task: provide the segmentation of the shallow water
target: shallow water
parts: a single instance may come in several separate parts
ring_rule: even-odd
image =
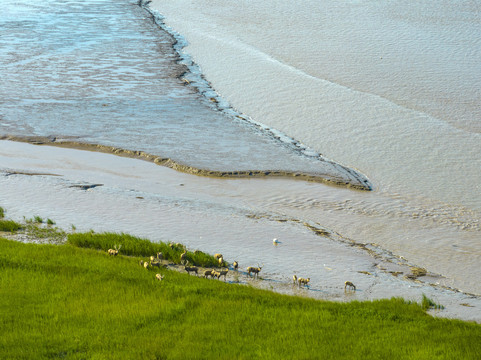
[[[151,6],[163,15],[168,26],[185,37],[188,45],[184,50],[200,65],[207,79],[237,109],[247,114],[255,121],[280,130],[326,156],[364,172],[374,184],[375,192],[330,198],[330,194],[288,192],[270,200],[260,195],[266,203],[320,222],[340,233],[361,242],[374,242],[442,274],[452,276],[461,289],[474,288],[466,284],[467,278],[479,278],[481,257],[481,169],[480,99],[481,79],[480,5],[478,1],[442,2],[428,0],[419,2],[321,1],[286,2],[245,0],[233,2],[224,1],[154,0]],[[338,219],[319,212],[323,209],[344,218]]]
[[[243,0],[238,2],[177,0],[155,1],[151,5],[164,15],[167,25],[187,38],[188,45],[185,49],[202,68],[205,75],[231,104],[257,121],[282,131],[328,157],[366,173],[378,189],[395,194],[424,197],[455,207],[472,209],[481,212],[480,182],[481,154],[481,80],[480,1],[464,1],[457,3],[426,0],[414,4],[408,1],[394,2],[351,1],[343,2],[332,0],[289,2]]]

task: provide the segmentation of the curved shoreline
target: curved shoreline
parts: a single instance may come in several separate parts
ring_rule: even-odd
[[[308,297],[346,301],[354,298],[344,295],[342,285],[345,280],[353,281],[359,289],[354,299],[366,300],[399,296],[410,299],[419,298],[422,292],[447,308],[439,316],[479,320],[480,298],[476,291],[457,286],[440,272],[426,264],[382,245],[352,237],[325,219],[321,221],[297,212],[284,212],[275,199],[284,192],[295,191],[298,186],[322,197],[327,193],[337,193],[349,198],[368,195],[314,184],[295,184],[288,180],[272,182],[269,178],[254,183],[240,179],[234,183],[212,178],[194,177],[165,168],[157,168],[154,163],[121,156],[113,157],[109,154],[49,146],[37,147],[25,142],[2,141],[2,155],[5,176],[1,176],[4,196],[2,204],[8,211],[9,218],[19,220],[26,214],[55,220],[60,228],[66,229],[122,232],[160,241],[164,239],[185,243],[188,248],[199,249],[210,253],[221,252],[229,259],[237,259],[242,267],[260,262],[265,264],[266,280],[263,287],[282,293],[291,291],[292,274],[309,276],[313,283]],[[273,209],[267,207],[263,197],[255,201],[257,195],[267,191],[273,199]],[[271,239],[279,235],[280,242],[274,246]],[[29,176],[41,173],[47,175],[59,174],[61,178],[53,176]],[[6,176],[13,171],[22,176]]]
[[[372,191],[372,186],[369,181],[353,170],[338,164],[349,176],[349,180],[340,178],[330,174],[320,174],[297,172],[274,170],[255,170],[223,171],[202,169],[186,165],[179,163],[172,159],[159,156],[142,151],[131,150],[107,145],[77,142],[78,141],[59,140],[55,137],[31,136],[21,136],[6,135],[0,136],[0,140],[4,140],[28,143],[34,145],[45,145],[104,153],[151,162],[161,166],[167,167],[177,171],[189,174],[206,177],[233,179],[246,178],[257,178],[274,177],[296,179],[306,181],[322,183],[328,185],[344,187],[355,190]]]
[[[235,178],[258,177],[271,176],[289,178],[297,177],[302,180],[318,182],[336,186],[346,187],[358,190],[373,191],[373,186],[362,173],[327,158],[315,151],[316,155],[309,154],[310,148],[277,129],[273,129],[241,113],[219,95],[204,75],[199,67],[188,54],[182,51],[188,45],[184,37],[165,24],[163,15],[150,6],[151,0],[138,0],[137,5],[146,11],[151,17],[153,22],[163,31],[172,37],[172,50],[178,55],[177,64],[181,64],[187,69],[177,77],[184,85],[191,87],[208,101],[212,107],[228,116],[244,121],[272,137],[277,139],[300,155],[309,157],[330,164],[345,175],[345,178],[336,176],[327,172],[323,174],[295,172],[272,170],[218,171],[214,174],[206,170],[200,170],[203,172],[207,171],[207,174],[199,174],[195,168],[191,167],[186,171],[175,167],[174,169],[192,174],[204,176]]]

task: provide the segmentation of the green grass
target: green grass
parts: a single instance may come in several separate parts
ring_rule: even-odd
[[[184,248],[181,244],[170,246],[164,242],[154,243],[148,240],[132,236],[127,234],[109,233],[100,233],[89,232],[85,233],[77,233],[69,234],[67,238],[68,243],[75,246],[96,249],[105,251],[121,245],[120,254],[139,257],[148,257],[155,255],[159,252],[163,252],[163,257],[175,263],[180,263],[180,255],[184,252]],[[192,264],[205,267],[219,267],[218,261],[211,255],[201,252],[193,252],[187,251],[187,255],[186,259]]]
[[[444,306],[439,304],[436,304],[433,300],[429,299],[426,295],[423,294],[422,302],[421,303],[421,308],[422,306],[423,310],[436,309],[444,309]]]
[[[33,219],[33,222],[41,224],[42,222],[43,224],[43,219],[39,216],[35,216]]]
[[[15,232],[21,229],[22,227],[22,225],[14,221],[10,220],[6,220],[0,219],[0,231],[7,232]]]
[[[159,270],[165,277],[162,282],[155,281],[155,272],[141,268],[136,258],[122,255],[112,257],[94,248],[71,246],[82,239],[69,237],[69,245],[33,245],[0,238],[0,359],[7,359],[323,359],[481,359],[481,326],[473,323],[434,318],[426,314],[420,305],[397,298],[382,301],[337,303],[282,295],[245,286],[204,279],[164,269]],[[125,248],[134,239],[126,235],[104,234],[105,239],[101,242],[96,234],[90,239],[106,246],[107,238],[117,243],[125,236]]]

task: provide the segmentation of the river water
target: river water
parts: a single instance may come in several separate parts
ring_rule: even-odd
[[[277,200],[276,206],[300,209],[345,235],[363,242],[375,242],[443,274],[477,273],[481,259],[480,221],[481,217],[481,105],[481,5],[479,1],[399,1],[393,2],[324,0],[287,2],[243,0],[239,1],[154,0],[150,6],[163,15],[169,28],[185,37],[188,44],[184,49],[200,66],[217,91],[235,107],[256,121],[280,130],[326,156],[365,173],[376,188],[368,197],[355,195],[335,204],[335,209],[346,214],[346,220],[327,223],[324,216],[319,213],[327,204],[313,194]]]
[[[159,240],[155,214],[171,214],[159,220],[164,236],[191,246],[221,252],[253,264],[261,252],[264,256],[267,274],[277,282],[290,277],[292,272],[322,272],[313,276],[313,287],[329,298],[328,291],[321,286],[327,273],[331,277],[328,287],[346,277],[346,271],[371,270],[384,261],[348,251],[347,243],[366,244],[393,267],[402,262],[425,267],[432,275],[430,282],[480,295],[479,132],[466,121],[438,125],[440,119],[427,117],[406,133],[406,126],[411,127],[419,118],[405,117],[410,111],[373,102],[373,98],[350,88],[349,97],[334,81],[319,90],[319,78],[271,52],[255,51],[247,39],[263,41],[265,47],[274,34],[263,24],[266,38],[255,36],[253,26],[243,28],[240,24],[256,18],[243,2],[238,10],[251,14],[241,18],[232,19],[236,11],[220,1],[209,15],[190,2],[183,19],[178,12],[182,2],[153,3],[155,18],[135,1],[5,1],[0,19],[0,135],[41,136],[141,150],[204,170],[284,170],[327,174],[347,179],[354,172],[362,180],[366,174],[375,190],[363,192],[290,179],[192,180],[178,174],[178,181],[166,183],[169,194],[158,185],[165,184],[149,172],[125,184],[119,180],[111,181],[104,172],[131,178],[133,169],[110,169],[110,160],[91,155],[92,167],[82,164],[83,175],[73,174],[70,178],[111,185],[96,189],[95,202],[62,187],[62,180],[35,180],[16,176],[2,177],[3,194],[1,200],[11,216],[21,218],[37,211],[64,226],[74,223],[80,229],[125,231]],[[22,156],[17,165],[11,151],[5,151],[0,167],[7,175],[9,170],[49,169],[58,165],[38,165],[33,154],[31,163]],[[383,290],[369,292],[381,297],[406,293],[395,291],[398,281],[383,282]],[[313,228],[327,231],[332,247],[314,240]],[[349,124],[340,121],[346,111],[360,115]],[[52,199],[45,192],[51,186],[64,200]],[[312,98],[312,84],[329,99]],[[132,208],[135,220],[113,209]],[[280,25],[282,17],[273,19],[279,36],[286,35]],[[314,62],[313,55],[304,49],[306,67]],[[68,156],[58,170],[67,177]],[[332,265],[338,261],[352,263],[344,270]],[[272,254],[272,237],[282,241]],[[353,281],[362,284],[366,275],[358,273]],[[368,114],[376,114],[374,123],[365,123]],[[186,196],[184,184],[196,183]],[[327,160],[320,152],[352,169]],[[160,12],[172,29],[160,23]],[[400,140],[415,139],[415,147]],[[290,55],[304,50],[292,47]],[[477,106],[468,109],[476,117]],[[446,170],[456,162],[456,171]],[[343,107],[332,99],[343,99]],[[370,298],[367,291],[359,299]],[[449,192],[446,198],[435,194]],[[402,115],[393,119],[393,111]],[[389,125],[380,120],[389,117]]]
[[[4,134],[53,136],[61,139],[103,144],[144,151],[172,159],[183,164],[209,170],[283,170],[338,174],[342,167],[320,160],[318,155],[287,137],[262,130],[222,104],[222,99],[211,90],[201,74],[190,71],[186,79],[179,77],[189,70],[172,47],[178,41],[165,31],[161,31],[151,16],[134,1],[98,1],[8,1],[3,4],[1,43],[2,83],[0,90],[0,131]],[[186,86],[187,81],[193,85]]]

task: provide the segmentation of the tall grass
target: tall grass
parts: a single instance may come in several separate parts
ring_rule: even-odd
[[[365,302],[335,303],[282,295],[245,286],[204,279],[164,269],[159,270],[166,278],[161,282],[155,280],[155,272],[139,267],[136,258],[124,256],[110,257],[104,252],[67,245],[33,245],[0,239],[0,359],[7,359],[233,359],[479,359],[481,352],[481,326],[473,323],[434,318],[426,314],[419,305],[399,299]]]
[[[77,233],[69,234],[67,238],[67,242],[72,245],[79,247],[90,248],[106,251],[116,246],[121,245],[120,253],[124,255],[142,257],[149,257],[159,252],[163,252],[163,257],[175,263],[180,263],[180,256],[184,251],[184,247],[180,244],[171,246],[163,242],[155,243],[148,240],[121,233],[100,233],[89,232],[85,233]],[[218,261],[212,256],[203,252],[193,252],[187,251],[186,259],[192,264],[205,267],[219,267]]]
[[[8,220],[0,219],[0,231],[7,232],[15,232],[21,229],[22,228],[21,224],[11,220]]]

